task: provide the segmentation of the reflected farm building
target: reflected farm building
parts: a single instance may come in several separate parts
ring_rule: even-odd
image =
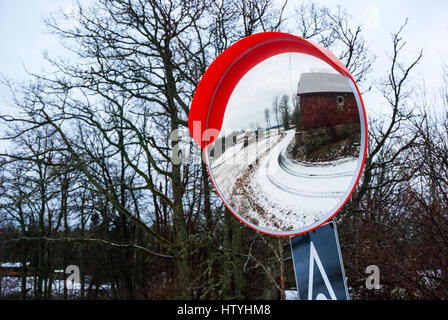
[[[303,73],[300,79],[297,92],[300,108],[300,115],[297,128],[296,143],[304,146],[306,151],[310,152],[326,144],[343,139],[360,131],[360,121],[357,104],[351,87],[348,79],[342,75],[330,73],[315,73]]]

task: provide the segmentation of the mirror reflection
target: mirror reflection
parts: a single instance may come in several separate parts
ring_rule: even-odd
[[[207,148],[208,163],[213,181],[220,195],[233,212],[252,225],[273,231],[285,231],[300,230],[331,216],[345,200],[354,183],[360,159],[361,131],[358,105],[349,79],[341,75],[324,62],[311,56],[295,53],[287,53],[272,57],[260,63],[246,74],[237,85],[229,100],[219,138]]]

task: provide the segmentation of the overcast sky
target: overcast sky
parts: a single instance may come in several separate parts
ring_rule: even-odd
[[[362,23],[369,48],[378,56],[371,78],[378,81],[387,74],[388,60],[386,52],[391,50],[390,32],[397,30],[408,16],[409,22],[404,35],[407,42],[406,53],[408,59],[416,56],[420,48],[424,49],[423,59],[414,76],[418,79],[424,79],[428,88],[435,88],[439,86],[442,73],[442,60],[448,61],[448,22],[447,18],[448,8],[448,1],[442,0],[419,1],[415,0],[367,0],[363,1],[341,0],[320,0],[319,2],[331,7],[338,5],[345,7],[353,16],[353,23]],[[25,76],[24,68],[33,71],[39,71],[45,67],[42,53],[47,50],[52,56],[65,55],[64,50],[53,36],[45,33],[46,28],[41,19],[54,10],[70,10],[73,0],[0,0],[0,73],[8,77],[19,80]],[[380,96],[375,89],[364,95],[368,115],[376,111],[381,102]],[[4,101],[9,99],[9,92],[0,84],[0,110],[6,111]],[[292,8],[298,1],[290,0],[287,9],[287,15],[292,13]],[[289,80],[289,75],[283,76],[278,72],[279,80]],[[93,0],[81,0],[81,3],[95,1]],[[300,74],[294,71],[293,77]],[[256,90],[259,96],[260,91]]]
[[[44,61],[42,57],[43,52],[47,51],[51,54],[57,56],[64,53],[65,51],[54,36],[47,33],[46,27],[43,22],[43,18],[48,16],[51,12],[59,10],[69,10],[72,4],[72,0],[0,0],[0,73],[8,77],[19,79],[25,76],[24,68],[34,72],[41,71],[44,67]],[[5,98],[5,88],[0,87],[1,98]]]

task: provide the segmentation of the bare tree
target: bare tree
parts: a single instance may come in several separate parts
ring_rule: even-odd
[[[360,25],[356,26],[352,26],[350,16],[345,10],[340,7],[334,10],[328,8],[310,1],[302,3],[295,11],[294,18],[295,25],[298,35],[304,38],[317,42],[334,53],[346,66],[358,83],[362,84],[372,69],[372,65],[375,60],[375,56],[369,50],[366,42],[362,34],[362,28]]]
[[[272,111],[275,116],[276,124],[276,126],[280,126],[280,120],[279,116],[280,112],[279,107],[279,101],[280,97],[279,96],[275,96],[273,99],[272,104]],[[280,130],[278,127],[278,132],[280,132]]]
[[[390,113],[383,113],[382,118],[370,121],[368,148],[362,179],[350,201],[349,205],[345,209],[345,213],[339,217],[343,229],[342,234],[345,239],[340,242],[352,241],[360,246],[368,245],[375,248],[375,254],[372,250],[370,254],[384,255],[376,252],[382,247],[380,237],[366,237],[366,232],[376,232],[380,234],[390,233],[390,237],[397,239],[405,237],[404,231],[397,228],[393,229],[404,217],[404,213],[399,207],[399,194],[407,189],[409,181],[411,181],[417,172],[418,168],[409,155],[409,151],[415,145],[417,137],[413,126],[421,121],[409,105],[409,100],[411,89],[411,73],[422,57],[421,51],[415,59],[408,63],[402,63],[402,58],[405,42],[401,36],[406,23],[397,32],[392,34],[392,53],[390,57],[390,67],[388,76],[377,86],[389,108]],[[364,254],[355,249],[348,254],[354,257],[347,269],[352,271],[355,279],[360,275],[365,267]],[[381,231],[380,226],[384,226],[385,230]],[[364,280],[359,279],[359,285]]]
[[[288,130],[290,126],[291,119],[289,101],[289,96],[285,94],[283,95],[282,95],[278,104],[278,109],[279,109],[282,126],[284,127],[284,130]]]
[[[269,108],[265,108],[264,112],[264,116],[266,124],[266,127],[269,128],[271,126],[270,121],[270,110]]]

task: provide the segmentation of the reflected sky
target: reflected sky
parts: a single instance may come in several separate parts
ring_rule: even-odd
[[[275,124],[272,108],[272,104],[274,97],[286,94],[290,96],[290,108],[292,109],[292,101],[291,97],[297,93],[297,86],[302,72],[328,72],[337,73],[331,66],[319,59],[309,55],[297,53],[283,53],[269,58],[260,63],[250,70],[239,82],[235,88],[229,100],[222,125],[221,136],[234,130],[249,129],[251,125],[266,126],[264,111],[268,107],[271,111],[271,123]]]

